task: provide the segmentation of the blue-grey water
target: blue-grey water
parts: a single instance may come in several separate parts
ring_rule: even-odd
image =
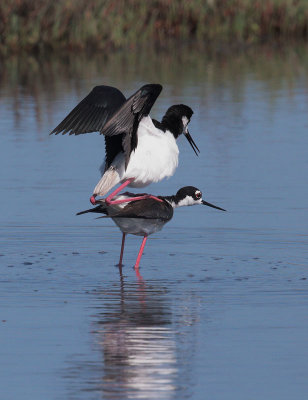
[[[1,370],[1,400],[82,399],[117,399],[301,400],[308,397],[308,285],[308,208],[307,204],[308,192],[308,48],[277,49],[267,48],[240,54],[210,56],[205,53],[160,54],[155,57],[117,55],[106,58],[93,59],[75,56],[49,60],[26,58],[9,59],[1,66],[0,90],[1,178],[0,191],[1,213],[0,242],[1,283],[0,348]],[[91,215],[75,216],[76,212],[90,207],[89,198],[99,177],[98,168],[104,157],[104,139],[96,133],[77,136],[48,136],[50,132],[79,101],[97,84],[115,85],[128,95],[146,82],[161,82],[164,89],[152,110],[152,117],[160,118],[168,106],[182,102],[195,110],[189,129],[201,151],[198,159],[184,138],[179,139],[180,165],[172,178],[150,186],[146,190],[155,194],[174,194],[181,186],[194,185],[201,189],[206,200],[227,209],[226,213],[200,206],[177,209],[171,222],[147,241],[138,278],[133,267],[142,238],[131,236],[127,238],[122,274],[117,267],[122,234],[111,221],[97,220]]]

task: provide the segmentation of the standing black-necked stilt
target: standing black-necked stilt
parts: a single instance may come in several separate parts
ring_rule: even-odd
[[[158,196],[159,201],[154,198],[147,198],[140,200],[134,200],[127,204],[120,203],[112,204],[107,204],[104,199],[97,201],[100,203],[97,207],[77,213],[79,215],[90,212],[106,214],[106,217],[99,217],[104,218],[108,217],[113,219],[113,220],[123,233],[121,250],[119,264],[121,267],[123,257],[125,238],[126,234],[131,234],[144,237],[139,251],[135,266],[136,270],[138,268],[145,244],[148,236],[161,230],[166,223],[172,219],[174,208],[182,206],[190,206],[200,204],[206,205],[220,210],[225,211],[224,209],[207,202],[202,199],[202,194],[200,190],[191,186],[182,187],[174,196]],[[121,195],[115,197],[118,201],[127,196],[131,198],[139,198],[138,194],[126,192]]]
[[[116,88],[107,86],[96,86],[67,116],[51,133],[66,133],[78,135],[84,133],[98,131],[105,136],[105,149],[106,153],[104,166],[101,170],[102,176],[95,188],[90,200],[94,205],[96,196],[103,196],[119,183],[122,184],[106,198],[106,204],[113,204],[131,201],[132,198],[113,199],[125,186],[138,187],[143,187],[173,175],[178,164],[178,156],[179,152],[176,140],[183,132],[197,156],[199,151],[187,128],[193,113],[190,107],[182,104],[171,106],[165,114],[161,122],[150,118],[149,113],[154,103],[162,90],[162,86],[158,84],[148,84],[143,86],[128,99]],[[143,200],[150,195],[137,197]]]

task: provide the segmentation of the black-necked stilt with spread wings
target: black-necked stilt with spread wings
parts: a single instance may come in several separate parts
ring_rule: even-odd
[[[171,106],[166,112],[161,122],[150,118],[149,113],[162,89],[161,84],[148,84],[143,86],[127,100],[120,90],[109,86],[96,86],[67,116],[50,134],[68,133],[76,135],[91,132],[98,131],[105,136],[105,165],[101,168],[102,176],[94,189],[91,199],[92,204],[96,203],[95,197],[106,195],[117,183],[122,184],[106,198],[106,204],[113,204],[131,201],[133,198],[123,198],[119,200],[112,200],[125,186],[138,187],[143,187],[173,175],[178,164],[178,156],[179,152],[176,140],[183,132],[197,156],[199,151],[188,130],[188,125],[193,113],[190,107],[182,104]],[[146,197],[139,196],[139,200]]]
[[[94,208],[77,213],[77,215],[92,212],[105,214],[106,216],[100,218],[112,218],[113,220],[123,233],[121,250],[119,264],[121,267],[123,257],[125,238],[126,234],[131,234],[144,237],[136,260],[135,269],[139,268],[140,261],[147,238],[150,235],[161,230],[166,223],[172,219],[174,208],[182,206],[189,206],[201,204],[224,211],[224,209],[207,202],[202,199],[202,194],[200,190],[191,186],[187,186],[180,189],[175,195],[169,196],[158,196],[159,201],[154,198],[147,198],[140,200],[134,200],[125,204],[121,203],[111,204],[106,203],[105,198],[97,201],[101,204]],[[115,197],[118,201],[124,197],[137,198],[141,195],[127,192]]]

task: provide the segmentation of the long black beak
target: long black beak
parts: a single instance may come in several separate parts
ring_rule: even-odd
[[[192,148],[197,156],[198,156],[198,151],[200,154],[200,150],[199,149],[192,138],[188,130],[184,131],[184,134]]]
[[[221,208],[210,203],[203,200],[202,199],[202,204],[208,206],[222,211],[226,211],[225,209]]]

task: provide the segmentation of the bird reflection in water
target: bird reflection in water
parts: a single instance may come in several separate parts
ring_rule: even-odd
[[[98,315],[99,319],[96,333],[98,342],[101,347],[104,360],[103,367],[102,386],[103,398],[110,399],[168,399],[174,397],[176,388],[177,367],[176,354],[175,334],[169,327],[171,323],[171,312],[163,301],[164,289],[155,287],[151,285],[147,285],[138,271],[137,276],[137,282],[126,284],[120,267],[120,291],[114,291],[102,294],[104,300],[108,297],[103,309]]]

